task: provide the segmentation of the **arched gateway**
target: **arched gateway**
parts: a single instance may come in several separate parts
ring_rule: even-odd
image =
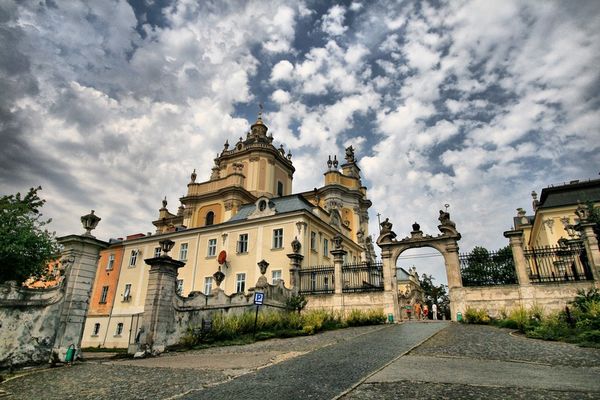
[[[440,210],[439,223],[438,229],[442,232],[436,236],[424,235],[417,223],[413,224],[411,236],[398,240],[388,219],[381,223],[381,233],[376,242],[381,249],[381,254],[386,278],[384,284],[384,290],[394,294],[387,298],[393,302],[393,313],[396,321],[400,316],[397,293],[397,285],[395,272],[397,259],[404,251],[414,248],[429,247],[436,249],[443,255],[447,276],[452,320],[456,318],[456,305],[453,294],[453,288],[462,287],[459,258],[458,252],[459,248],[457,242],[462,237],[451,220],[448,212]]]

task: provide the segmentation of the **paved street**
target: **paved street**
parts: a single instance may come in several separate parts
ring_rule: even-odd
[[[517,398],[538,399],[600,399],[600,350],[580,348],[569,344],[538,341],[510,335],[510,331],[487,327],[440,322],[436,323],[407,323],[399,325],[354,328],[328,332],[314,336],[265,341],[243,346],[234,346],[171,354],[145,360],[91,361],[68,367],[39,371],[0,384],[0,389],[11,394],[6,399],[115,399],[119,398],[138,399],[148,398],[157,399],[226,399],[238,397],[246,399],[335,399],[393,399],[397,398],[426,399],[446,398],[455,399]]]

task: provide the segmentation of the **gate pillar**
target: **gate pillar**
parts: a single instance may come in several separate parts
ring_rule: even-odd
[[[530,281],[528,271],[528,263],[526,259],[524,254],[523,243],[523,230],[512,230],[504,232],[504,236],[509,239],[509,242],[515,264],[515,268],[519,285],[522,286],[530,285]]]
[[[595,281],[600,281],[600,252],[599,248],[598,241],[595,234],[593,228],[595,227],[595,223],[585,222],[580,224],[580,229],[582,233],[581,237],[583,238],[586,251],[588,259],[588,263],[592,271],[592,274]]]

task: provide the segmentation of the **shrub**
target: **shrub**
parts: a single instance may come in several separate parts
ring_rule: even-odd
[[[574,306],[578,309],[583,312],[588,312],[590,306],[594,303],[600,303],[600,292],[597,288],[593,288],[587,291],[582,289],[578,290],[577,295],[571,303]]]
[[[577,337],[578,341],[584,343],[591,343],[600,344],[600,330],[589,330],[579,334]]]
[[[386,317],[382,309],[375,310],[368,310],[364,311],[360,310],[353,310],[348,314],[346,318],[346,322],[348,326],[359,326],[380,324],[385,323]]]
[[[544,318],[539,326],[535,327],[526,333],[527,337],[548,340],[563,340],[570,336],[570,329],[562,314],[557,313]]]
[[[472,324],[486,324],[490,323],[490,318],[485,309],[480,309],[469,307],[467,307],[464,317],[464,322]]]

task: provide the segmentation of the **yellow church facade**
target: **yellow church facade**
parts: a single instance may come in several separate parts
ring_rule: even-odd
[[[150,235],[133,235],[112,245],[123,247],[122,264],[114,283],[117,287],[110,315],[98,315],[93,310],[101,305],[91,304],[84,332],[82,347],[126,347],[135,340],[141,315],[144,311],[148,284],[149,268],[143,260],[160,254],[159,241],[168,238],[176,243],[169,255],[186,263],[177,273],[179,295],[187,296],[194,292],[211,293],[218,285],[213,276],[219,269],[225,276],[219,287],[227,294],[245,293],[254,286],[261,274],[257,264],[264,259],[269,263],[267,278],[272,285],[282,280],[288,288],[291,281],[289,254],[294,252],[290,244],[296,239],[301,243],[302,266],[332,265],[333,237],[342,236],[348,264],[374,259],[374,250],[368,234],[368,210],[371,204],[367,197],[367,189],[361,184],[360,172],[351,147],[346,150],[345,162],[338,167],[337,157],[328,161],[323,186],[308,192],[292,194],[293,167],[291,153],[272,145],[273,139],[260,116],[245,136],[231,146],[226,142],[221,153],[217,156],[208,181],[196,182],[196,171],[191,174],[186,193],[181,199],[176,212],[170,212],[165,198],[155,221],[156,232]],[[94,286],[93,293],[107,289]]]

